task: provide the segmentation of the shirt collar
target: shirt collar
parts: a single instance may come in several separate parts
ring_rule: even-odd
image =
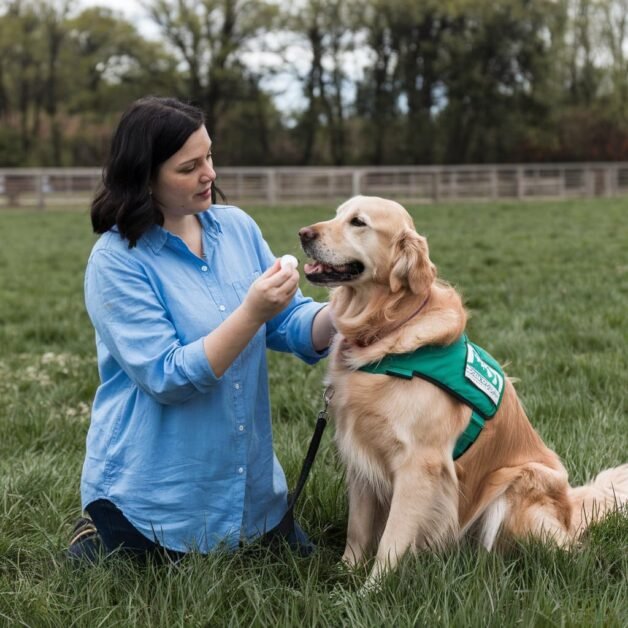
[[[169,238],[173,237],[172,234],[159,225],[153,225],[142,237],[153,250],[158,255]],[[197,214],[204,232],[210,240],[215,240],[222,231],[220,224],[216,218],[212,214],[210,209]]]

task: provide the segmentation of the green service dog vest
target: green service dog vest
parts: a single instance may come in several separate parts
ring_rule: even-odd
[[[363,366],[359,370],[375,374],[384,374],[409,379],[416,376],[429,381],[452,395],[472,409],[471,422],[456,443],[453,455],[454,460],[459,458],[475,441],[484,427],[485,421],[491,419],[497,411],[503,397],[505,378],[503,371],[495,359],[483,349],[468,340],[467,336],[463,335],[454,343],[448,346],[424,346],[413,352],[402,354],[389,354],[379,361]]]

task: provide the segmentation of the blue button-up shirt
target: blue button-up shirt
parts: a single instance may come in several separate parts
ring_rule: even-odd
[[[253,220],[238,208],[216,205],[199,216],[203,232],[204,259],[195,256],[180,238],[155,225],[131,248],[115,229],[101,236],[92,250],[86,270],[85,293],[87,310],[95,328],[100,384],[94,399],[81,485],[83,507],[100,497],[112,501],[138,530],[172,550],[206,552],[222,540],[232,547],[275,526],[285,512],[287,490],[285,476],[272,448],[266,348],[293,353],[309,364],[321,358],[312,345],[312,320],[322,306],[298,292],[287,308],[262,327],[222,377],[215,376],[203,350],[203,337],[216,328],[241,304],[252,282],[276,260]]]

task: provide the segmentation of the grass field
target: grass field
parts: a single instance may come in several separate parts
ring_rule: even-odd
[[[138,567],[118,560],[83,571],[71,568],[61,558],[74,519],[79,515],[79,480],[91,402],[97,383],[93,333],[83,307],[82,280],[87,256],[94,240],[86,213],[2,211],[0,223],[0,625],[59,626],[498,626],[628,626],[628,518],[618,513],[592,528],[580,548],[570,553],[535,544],[522,544],[506,555],[490,554],[464,544],[443,554],[408,557],[377,593],[365,598],[356,595],[365,573],[343,573],[336,565],[343,548],[346,510],[342,473],[328,430],[301,505],[300,520],[320,546],[314,558],[296,558],[286,551],[277,556],[264,551],[191,557],[177,566]],[[520,380],[517,386],[530,418],[544,439],[563,458],[574,485],[583,482],[602,469],[628,461],[627,369],[628,365],[628,199],[527,204],[424,206],[412,210],[417,228],[429,238],[432,256],[442,277],[459,287],[471,311],[469,334],[508,367],[506,372]],[[288,355],[270,355],[275,443],[291,484],[295,481],[319,407],[324,363],[310,369]],[[299,253],[296,235],[298,227],[332,216],[332,207],[251,211],[276,253]],[[323,299],[326,293],[303,284],[305,293]]]

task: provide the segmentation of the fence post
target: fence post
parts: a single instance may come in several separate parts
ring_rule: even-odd
[[[524,173],[522,167],[518,167],[516,173],[516,191],[517,199],[522,199],[524,196]]]
[[[38,208],[42,211],[45,207],[45,195],[44,197],[45,192],[44,188],[47,178],[44,174],[40,172],[35,180],[38,182]]]
[[[491,199],[495,201],[498,197],[498,172],[496,167],[492,167],[490,172],[491,188]]]
[[[432,177],[432,194],[434,202],[438,202],[440,199],[440,170],[434,170]]]
[[[362,171],[355,169],[352,174],[352,196],[357,196],[361,194],[361,187]]]
[[[269,169],[267,172],[267,199],[269,204],[275,204],[277,201],[276,173],[274,169]]]
[[[590,170],[587,164],[583,166],[584,190],[584,197],[587,198],[591,196],[591,192],[592,184],[591,186],[592,179]]]

